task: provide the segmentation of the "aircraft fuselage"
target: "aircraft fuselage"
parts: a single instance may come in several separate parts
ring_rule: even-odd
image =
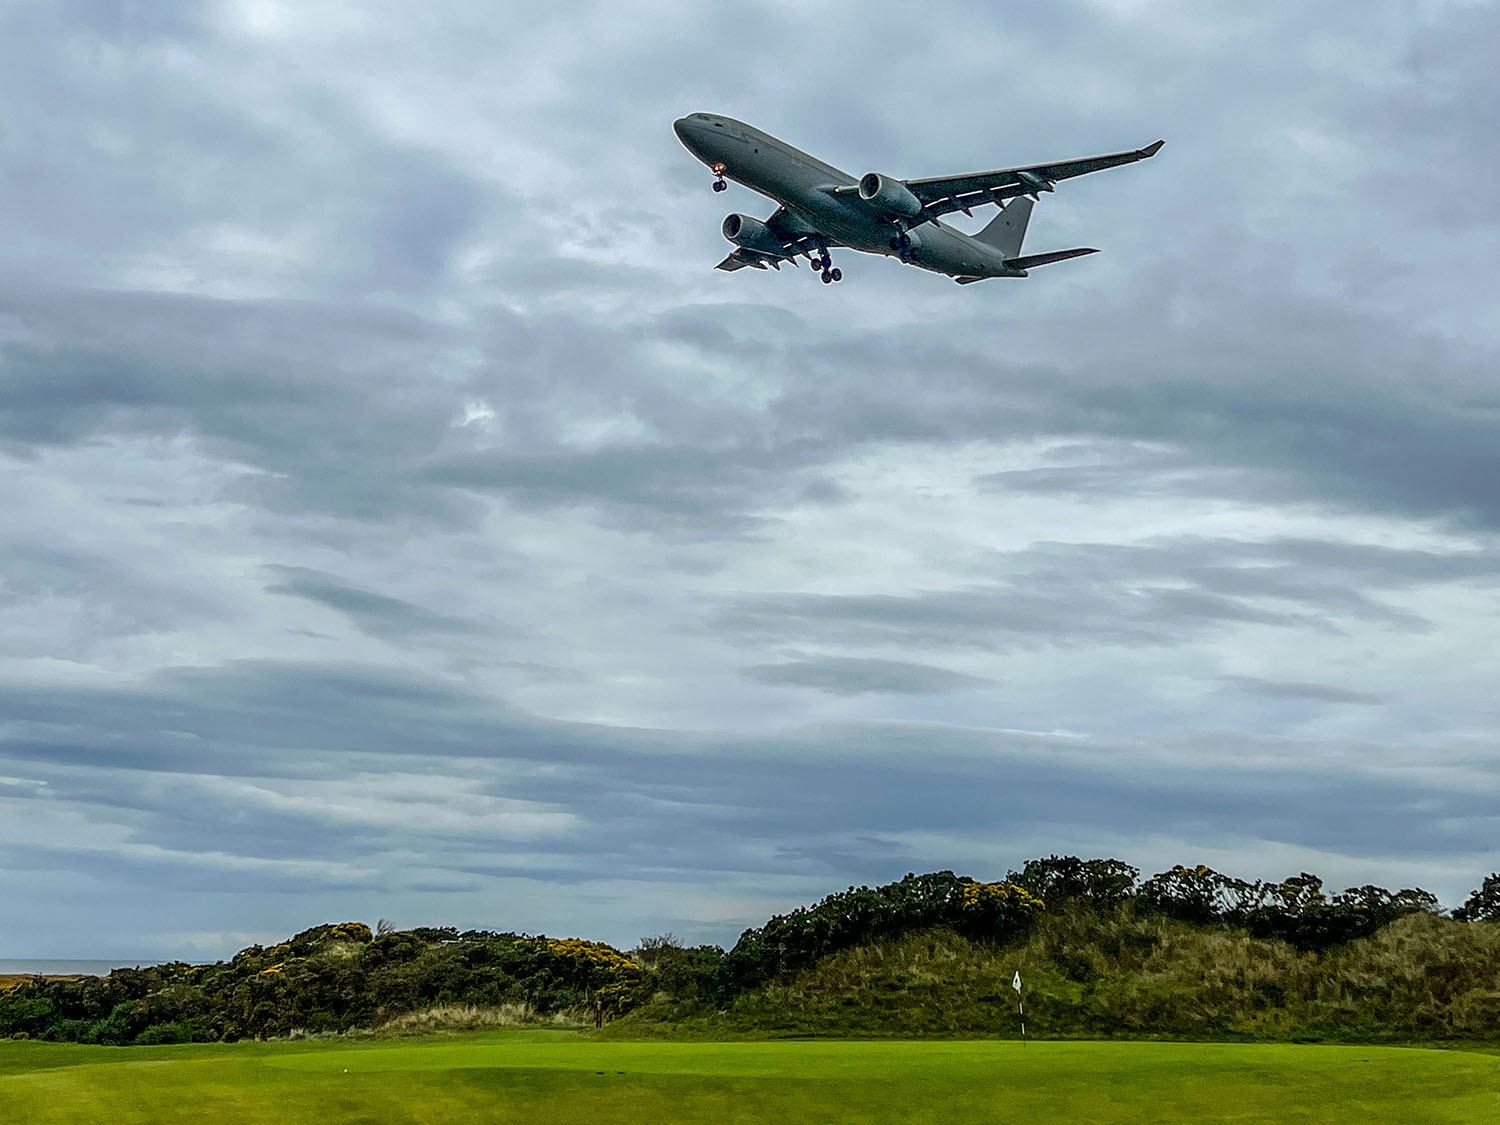
[[[905,233],[910,241],[907,260],[920,268],[955,277],[1026,277],[1026,271],[1008,266],[1003,256],[990,246],[933,218],[908,231],[899,219],[881,214],[860,196],[858,179],[760,130],[734,119],[696,112],[674,122],[674,130],[686,149],[717,174],[781,203],[793,224],[817,233],[828,244],[874,254],[899,257],[903,250],[891,241]]]

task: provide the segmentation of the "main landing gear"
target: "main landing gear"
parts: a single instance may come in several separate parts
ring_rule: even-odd
[[[727,166],[722,163],[717,163],[711,166],[711,170],[716,177],[712,187],[715,192],[722,192],[726,190],[728,186],[724,178],[724,172]]]
[[[912,259],[911,249],[912,241],[910,237],[904,230],[900,230],[898,234],[892,237],[889,241],[890,248],[897,253],[902,263],[909,263]]]
[[[809,261],[821,271],[821,280],[825,284],[841,281],[843,277],[841,269],[832,266],[831,258],[826,247],[822,246],[820,250],[820,257],[815,257],[809,252]]]

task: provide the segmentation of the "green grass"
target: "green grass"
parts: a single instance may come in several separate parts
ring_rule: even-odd
[[[374,1122],[756,1122],[1135,1122],[1158,1121],[1314,1122],[1500,1122],[1500,1057],[1476,1053],[1373,1047],[1100,1042],[900,1041],[651,1042],[601,1041],[571,1032],[509,1031],[438,1037],[404,1042],[305,1042],[145,1048],[106,1048],[0,1041],[0,1120],[34,1122]]]

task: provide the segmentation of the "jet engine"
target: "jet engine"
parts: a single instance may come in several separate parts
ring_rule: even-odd
[[[764,222],[752,217],[736,213],[728,215],[723,222],[721,229],[723,236],[729,241],[739,246],[769,254],[780,254],[784,252],[782,243],[769,229]]]
[[[915,218],[922,212],[922,205],[915,195],[901,182],[872,171],[861,178],[857,192],[861,199],[871,204],[886,217]]]

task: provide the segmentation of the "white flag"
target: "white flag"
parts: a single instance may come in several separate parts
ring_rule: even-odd
[[[1013,980],[1013,988],[1019,994],[1022,990],[1022,983],[1021,976],[1018,970],[1015,973]]]

